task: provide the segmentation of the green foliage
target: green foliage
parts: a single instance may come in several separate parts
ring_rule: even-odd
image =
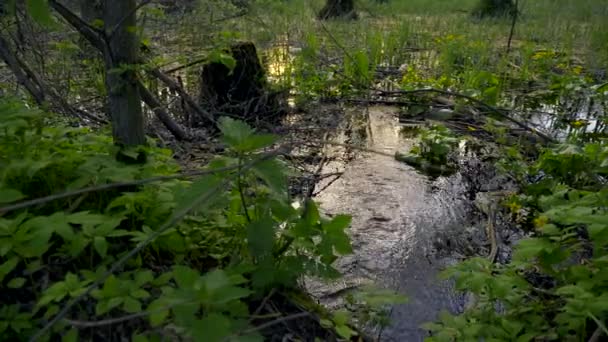
[[[50,26],[53,22],[49,6],[47,0],[25,0],[26,6],[28,12],[34,20],[43,25]]]
[[[584,144],[572,142],[545,149],[537,161],[523,171],[535,175],[542,171],[543,177],[540,181],[524,186],[525,191],[517,201],[510,200],[511,209],[526,206],[533,211],[534,236],[520,241],[515,247],[512,261],[505,265],[496,265],[483,258],[470,259],[447,270],[444,275],[455,278],[458,289],[473,293],[477,299],[474,306],[461,315],[455,316],[445,313],[438,322],[426,325],[434,334],[428,341],[513,340],[523,341],[548,340],[588,340],[595,330],[603,328],[600,323],[608,320],[608,280],[606,276],[608,269],[608,192],[600,177],[605,177],[608,148],[605,141]]]
[[[68,316],[92,321],[138,313],[147,317],[141,325],[178,327],[181,335],[196,340],[221,341],[229,337],[261,340],[260,336],[250,327],[248,302],[253,298],[261,298],[271,288],[279,286],[295,287],[300,276],[335,277],[340,275],[331,265],[338,256],[353,252],[346,231],[351,217],[339,215],[330,220],[320,216],[316,203],[309,201],[300,209],[294,209],[287,195],[287,176],[289,171],[280,160],[259,150],[270,147],[278,138],[258,133],[242,122],[223,117],[220,127],[230,152],[211,161],[207,170],[224,170],[189,182],[177,179],[100,191],[91,190],[75,196],[5,213],[0,220],[0,284],[2,303],[0,310],[0,340],[21,340],[32,336],[70,300],[79,298],[84,305],[73,307]],[[172,175],[180,170],[168,150],[144,146],[149,160],[144,165],[127,165],[117,162],[113,156],[116,150],[109,137],[89,130],[45,125],[49,114],[25,107],[18,102],[3,100],[0,104],[0,184],[2,205],[114,182],[128,182],[161,175]],[[144,248],[112,275],[103,276],[119,257],[145,242]],[[57,324],[51,333],[74,339],[87,332],[68,329],[65,324]],[[345,317],[340,316],[335,327],[344,336],[352,333]],[[89,286],[100,280],[102,285],[85,295]],[[179,219],[177,224],[163,228],[174,219]]]
[[[413,147],[410,152],[421,157],[432,164],[437,165],[445,165],[450,162],[449,158],[461,139],[452,134],[449,129],[442,125],[434,125],[422,131],[419,136],[419,141],[417,145]]]

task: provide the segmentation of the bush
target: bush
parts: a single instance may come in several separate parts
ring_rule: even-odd
[[[29,339],[39,332],[46,340],[60,336],[69,341],[91,338],[112,339],[131,335],[137,340],[178,335],[204,341],[221,341],[230,336],[261,340],[259,332],[251,326],[248,303],[267,294],[274,287],[294,288],[301,275],[337,277],[339,273],[330,265],[339,255],[352,252],[346,231],[351,217],[339,215],[330,220],[322,218],[315,203],[309,200],[300,210],[292,206],[287,195],[287,170],[279,158],[278,150],[263,152],[277,141],[275,136],[258,134],[242,122],[224,118],[220,126],[230,152],[211,161],[198,178],[187,180],[171,157],[170,151],[154,147],[142,147],[148,158],[144,165],[126,165],[115,160],[110,136],[84,129],[44,124],[51,116],[15,101],[0,100],[0,204],[0,275],[0,340],[17,341]],[[61,318],[45,334],[40,330],[59,314]],[[105,326],[112,321],[113,329],[85,329],[89,326]],[[21,206],[13,206],[14,202],[36,200]],[[346,326],[343,317],[335,328]],[[102,187],[120,181],[120,186]]]
[[[461,263],[445,272],[444,277],[455,277],[458,289],[473,293],[477,299],[475,305],[460,315],[443,314],[439,322],[426,325],[435,335],[428,341],[468,341],[487,340],[548,341],[583,341],[592,340],[591,335],[608,334],[604,323],[608,318],[608,201],[608,190],[601,180],[608,174],[608,146],[602,141],[578,146],[573,142],[546,149],[537,161],[524,171],[531,175],[543,174],[541,180],[533,184],[526,184],[518,203],[531,207],[533,213],[534,235],[518,242],[514,250],[512,261],[504,265],[497,265],[484,258],[474,258]]]

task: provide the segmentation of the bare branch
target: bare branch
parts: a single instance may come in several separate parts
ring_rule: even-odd
[[[423,93],[436,93],[465,99],[487,109],[491,112],[496,114],[502,118],[515,124],[520,127],[537,135],[548,142],[556,142],[555,139],[520,121],[508,115],[499,109],[473,97],[463,94],[455,92],[432,88],[427,88],[423,89],[408,90],[392,91],[377,90],[380,95],[388,96],[403,95]]]
[[[0,214],[43,204],[62,199],[90,193],[135,186],[171,180],[188,178],[193,177],[221,173],[238,169],[238,166],[231,166],[227,167],[209,170],[200,170],[183,173],[175,175],[153,177],[135,181],[112,183],[89,187],[57,194],[47,196],[14,204],[0,208]]]

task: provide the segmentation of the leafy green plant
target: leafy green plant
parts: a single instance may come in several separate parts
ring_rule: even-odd
[[[473,293],[476,298],[475,304],[461,315],[443,314],[438,322],[425,325],[434,334],[428,341],[464,341],[484,339],[530,341],[539,340],[587,340],[593,335],[608,333],[603,323],[608,317],[608,302],[606,296],[608,281],[605,276],[607,268],[608,220],[608,193],[600,178],[605,174],[606,147],[605,142],[586,143],[581,146],[574,142],[546,149],[537,161],[528,167],[527,172],[533,175],[543,171],[542,180],[527,185],[519,201],[510,201],[513,207],[530,206],[533,210],[534,235],[518,242],[515,247],[512,262],[500,266],[482,258],[474,258],[463,262],[449,269],[444,273],[445,277],[455,278],[458,289]]]
[[[92,321],[118,318],[118,323],[136,320],[143,327],[171,326],[178,327],[179,334],[196,340],[217,341],[238,337],[259,340],[261,335],[250,325],[248,302],[275,287],[295,287],[300,276],[338,277],[339,273],[331,266],[338,256],[352,251],[345,229],[350,225],[350,216],[338,215],[331,219],[322,218],[314,201],[307,201],[299,210],[293,207],[287,193],[288,169],[278,157],[281,153],[268,149],[277,142],[277,137],[258,133],[243,122],[222,118],[220,127],[229,152],[212,160],[204,172],[209,174],[189,182],[176,175],[179,169],[167,150],[144,146],[149,160],[144,164],[127,165],[114,160],[115,148],[108,136],[87,130],[44,125],[46,113],[27,108],[18,102],[3,100],[0,104],[0,164],[0,190],[3,216],[0,220],[0,283],[2,303],[0,310],[0,340],[19,340],[30,338],[65,307],[70,308],[50,333],[74,337],[88,333],[71,321],[72,317]],[[34,200],[36,205],[10,206],[16,202]],[[97,186],[121,181],[119,186],[104,189]],[[156,176],[166,176],[163,182],[145,181]],[[346,320],[335,327],[347,332]],[[68,192],[55,200],[51,197],[62,191]],[[72,306],[75,300],[86,305]],[[59,264],[53,260],[70,260]]]

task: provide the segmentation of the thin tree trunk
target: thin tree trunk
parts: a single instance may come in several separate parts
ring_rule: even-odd
[[[34,100],[38,105],[43,105],[45,101],[44,93],[36,83],[31,79],[27,75],[22,68],[17,58],[11,50],[8,41],[4,37],[0,36],[0,56],[8,66],[11,70],[15,76],[17,80],[30,94]]]
[[[49,4],[74,28],[80,33],[96,48],[105,56],[110,55],[110,50],[103,38],[92,28],[76,15],[56,0],[49,0]],[[150,93],[140,81],[136,82],[143,100],[155,113],[159,119],[171,132],[178,140],[184,140],[188,138],[187,135],[178,124],[176,124],[152,93]],[[158,71],[160,76],[164,75]],[[106,0],[109,1],[118,1],[116,0]],[[167,81],[168,77],[166,79],[161,81]],[[188,98],[185,99],[189,103]]]
[[[145,143],[144,120],[141,104],[141,99],[137,75],[133,67],[139,60],[138,54],[139,44],[135,34],[131,28],[136,26],[136,16],[137,4],[135,0],[106,0],[104,11],[105,34],[108,40],[107,45],[108,49],[104,55],[106,70],[106,87],[108,95],[108,106],[112,123],[113,136],[116,144],[123,146],[130,146],[141,145]]]
[[[103,7],[101,4],[101,0],[80,0],[80,11],[82,20],[86,22],[87,24],[91,25],[97,20],[103,20]]]

